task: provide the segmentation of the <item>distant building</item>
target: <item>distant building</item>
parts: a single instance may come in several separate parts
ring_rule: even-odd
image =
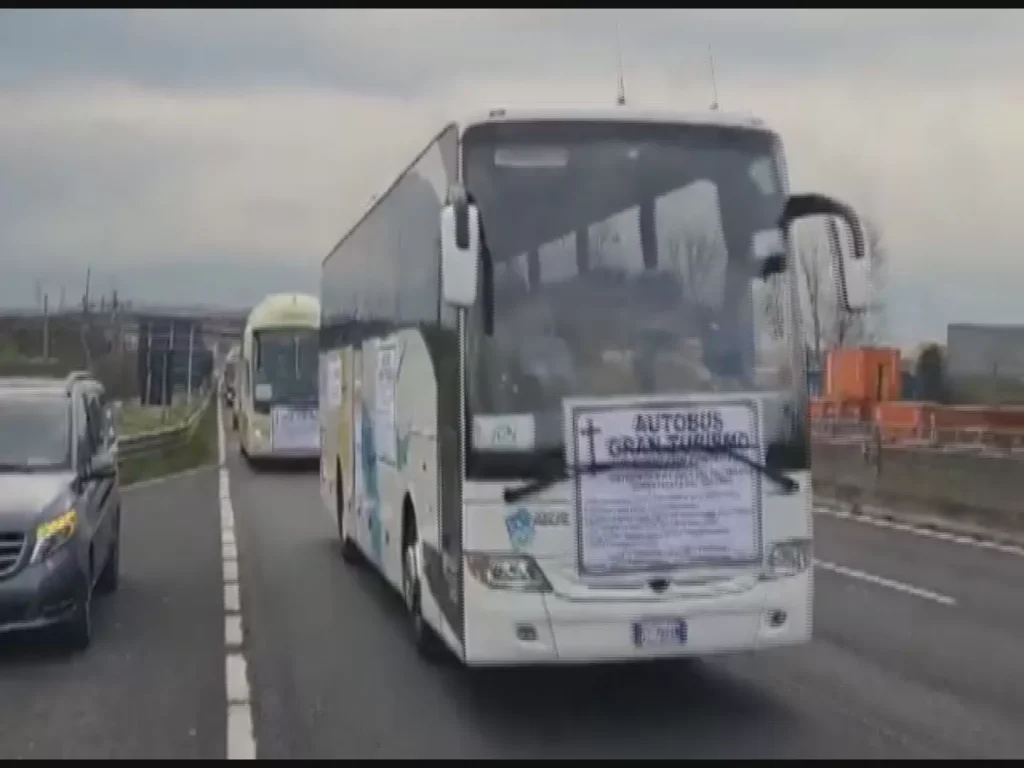
[[[946,369],[947,375],[950,379],[969,378],[1009,379],[1024,380],[1024,324],[1014,325],[950,324],[947,329]]]

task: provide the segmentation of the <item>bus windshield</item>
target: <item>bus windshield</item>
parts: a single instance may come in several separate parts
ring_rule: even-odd
[[[274,405],[293,405],[316,404],[318,397],[318,335],[316,329],[273,329],[253,332],[255,400]]]
[[[464,141],[465,186],[480,209],[486,280],[494,300],[477,302],[468,326],[467,387],[472,415],[533,414],[535,423],[535,448],[557,447],[562,443],[561,408],[564,397],[763,391],[794,393],[805,382],[795,372],[796,314],[789,297],[795,288],[790,271],[761,280],[751,248],[755,235],[775,227],[787,195],[780,145],[772,132],[747,128],[680,124],[548,121],[533,123],[499,123],[468,128]],[[493,309],[493,335],[485,334],[483,313],[489,302]]]

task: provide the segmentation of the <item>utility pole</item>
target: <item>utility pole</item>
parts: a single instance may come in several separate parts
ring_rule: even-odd
[[[48,361],[50,357],[49,349],[50,347],[48,294],[44,293],[42,297],[43,317],[43,327],[42,356],[44,361]]]
[[[709,109],[716,111],[719,109],[719,102],[717,86],[717,82],[714,64],[713,54],[711,46],[709,44],[708,49],[709,67],[713,99]]]
[[[173,395],[173,373],[172,369],[173,361],[173,357],[172,353],[174,349],[175,339],[175,323],[171,319],[169,337],[164,354],[164,360],[162,374],[163,398],[162,402],[164,422],[168,417],[169,413],[170,399]]]
[[[89,311],[91,272],[91,265],[87,270],[83,300],[83,311],[88,314]]]
[[[146,383],[145,398],[144,405],[151,405],[152,377],[152,363],[153,359],[152,338],[152,324],[148,321],[146,325],[147,330],[146,353]]]
[[[193,373],[194,340],[195,330],[195,324],[193,323],[190,327],[188,352],[187,375],[187,382],[186,403],[189,407],[191,404]]]
[[[618,77],[617,84],[617,95],[616,104],[623,107],[626,103],[626,99],[624,77],[624,72],[622,58],[621,43],[618,24],[616,27],[616,45]]]

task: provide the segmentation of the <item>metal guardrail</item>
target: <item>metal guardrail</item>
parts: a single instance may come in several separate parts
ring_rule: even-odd
[[[862,445],[878,441],[882,446],[914,450],[925,450],[944,453],[959,453],[1024,458],[1024,430],[974,427],[930,427],[922,429],[888,427],[876,436],[876,426],[871,422],[843,419],[813,419],[812,424],[812,440],[825,443]]]
[[[174,448],[185,444],[192,438],[218,391],[218,387],[211,387],[205,394],[202,404],[185,421],[180,424],[134,435],[117,438],[117,449],[119,461]]]

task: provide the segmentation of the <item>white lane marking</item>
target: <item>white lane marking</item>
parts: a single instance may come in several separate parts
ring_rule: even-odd
[[[217,413],[219,471],[219,497],[223,567],[225,626],[225,675],[227,710],[227,759],[256,759],[256,745],[251,706],[251,696],[244,645],[244,630],[239,579],[238,554],[234,526],[234,511],[230,496],[230,480],[226,462],[226,440],[223,422],[222,404],[218,398]]]
[[[225,671],[227,695],[229,704],[247,704],[249,700],[249,690],[246,659],[243,654],[233,652],[227,654],[226,659]]]
[[[968,546],[1024,558],[1024,546],[1001,543],[997,541],[917,526],[866,514],[854,514],[817,505],[814,512],[835,518],[938,540],[964,546]]]
[[[241,620],[241,616],[225,616],[225,645],[232,649],[241,647],[243,642],[243,633]]]
[[[907,584],[829,562],[816,559],[814,561],[815,567],[854,579],[873,584],[944,605],[951,606],[956,605],[956,600],[951,597]]]

